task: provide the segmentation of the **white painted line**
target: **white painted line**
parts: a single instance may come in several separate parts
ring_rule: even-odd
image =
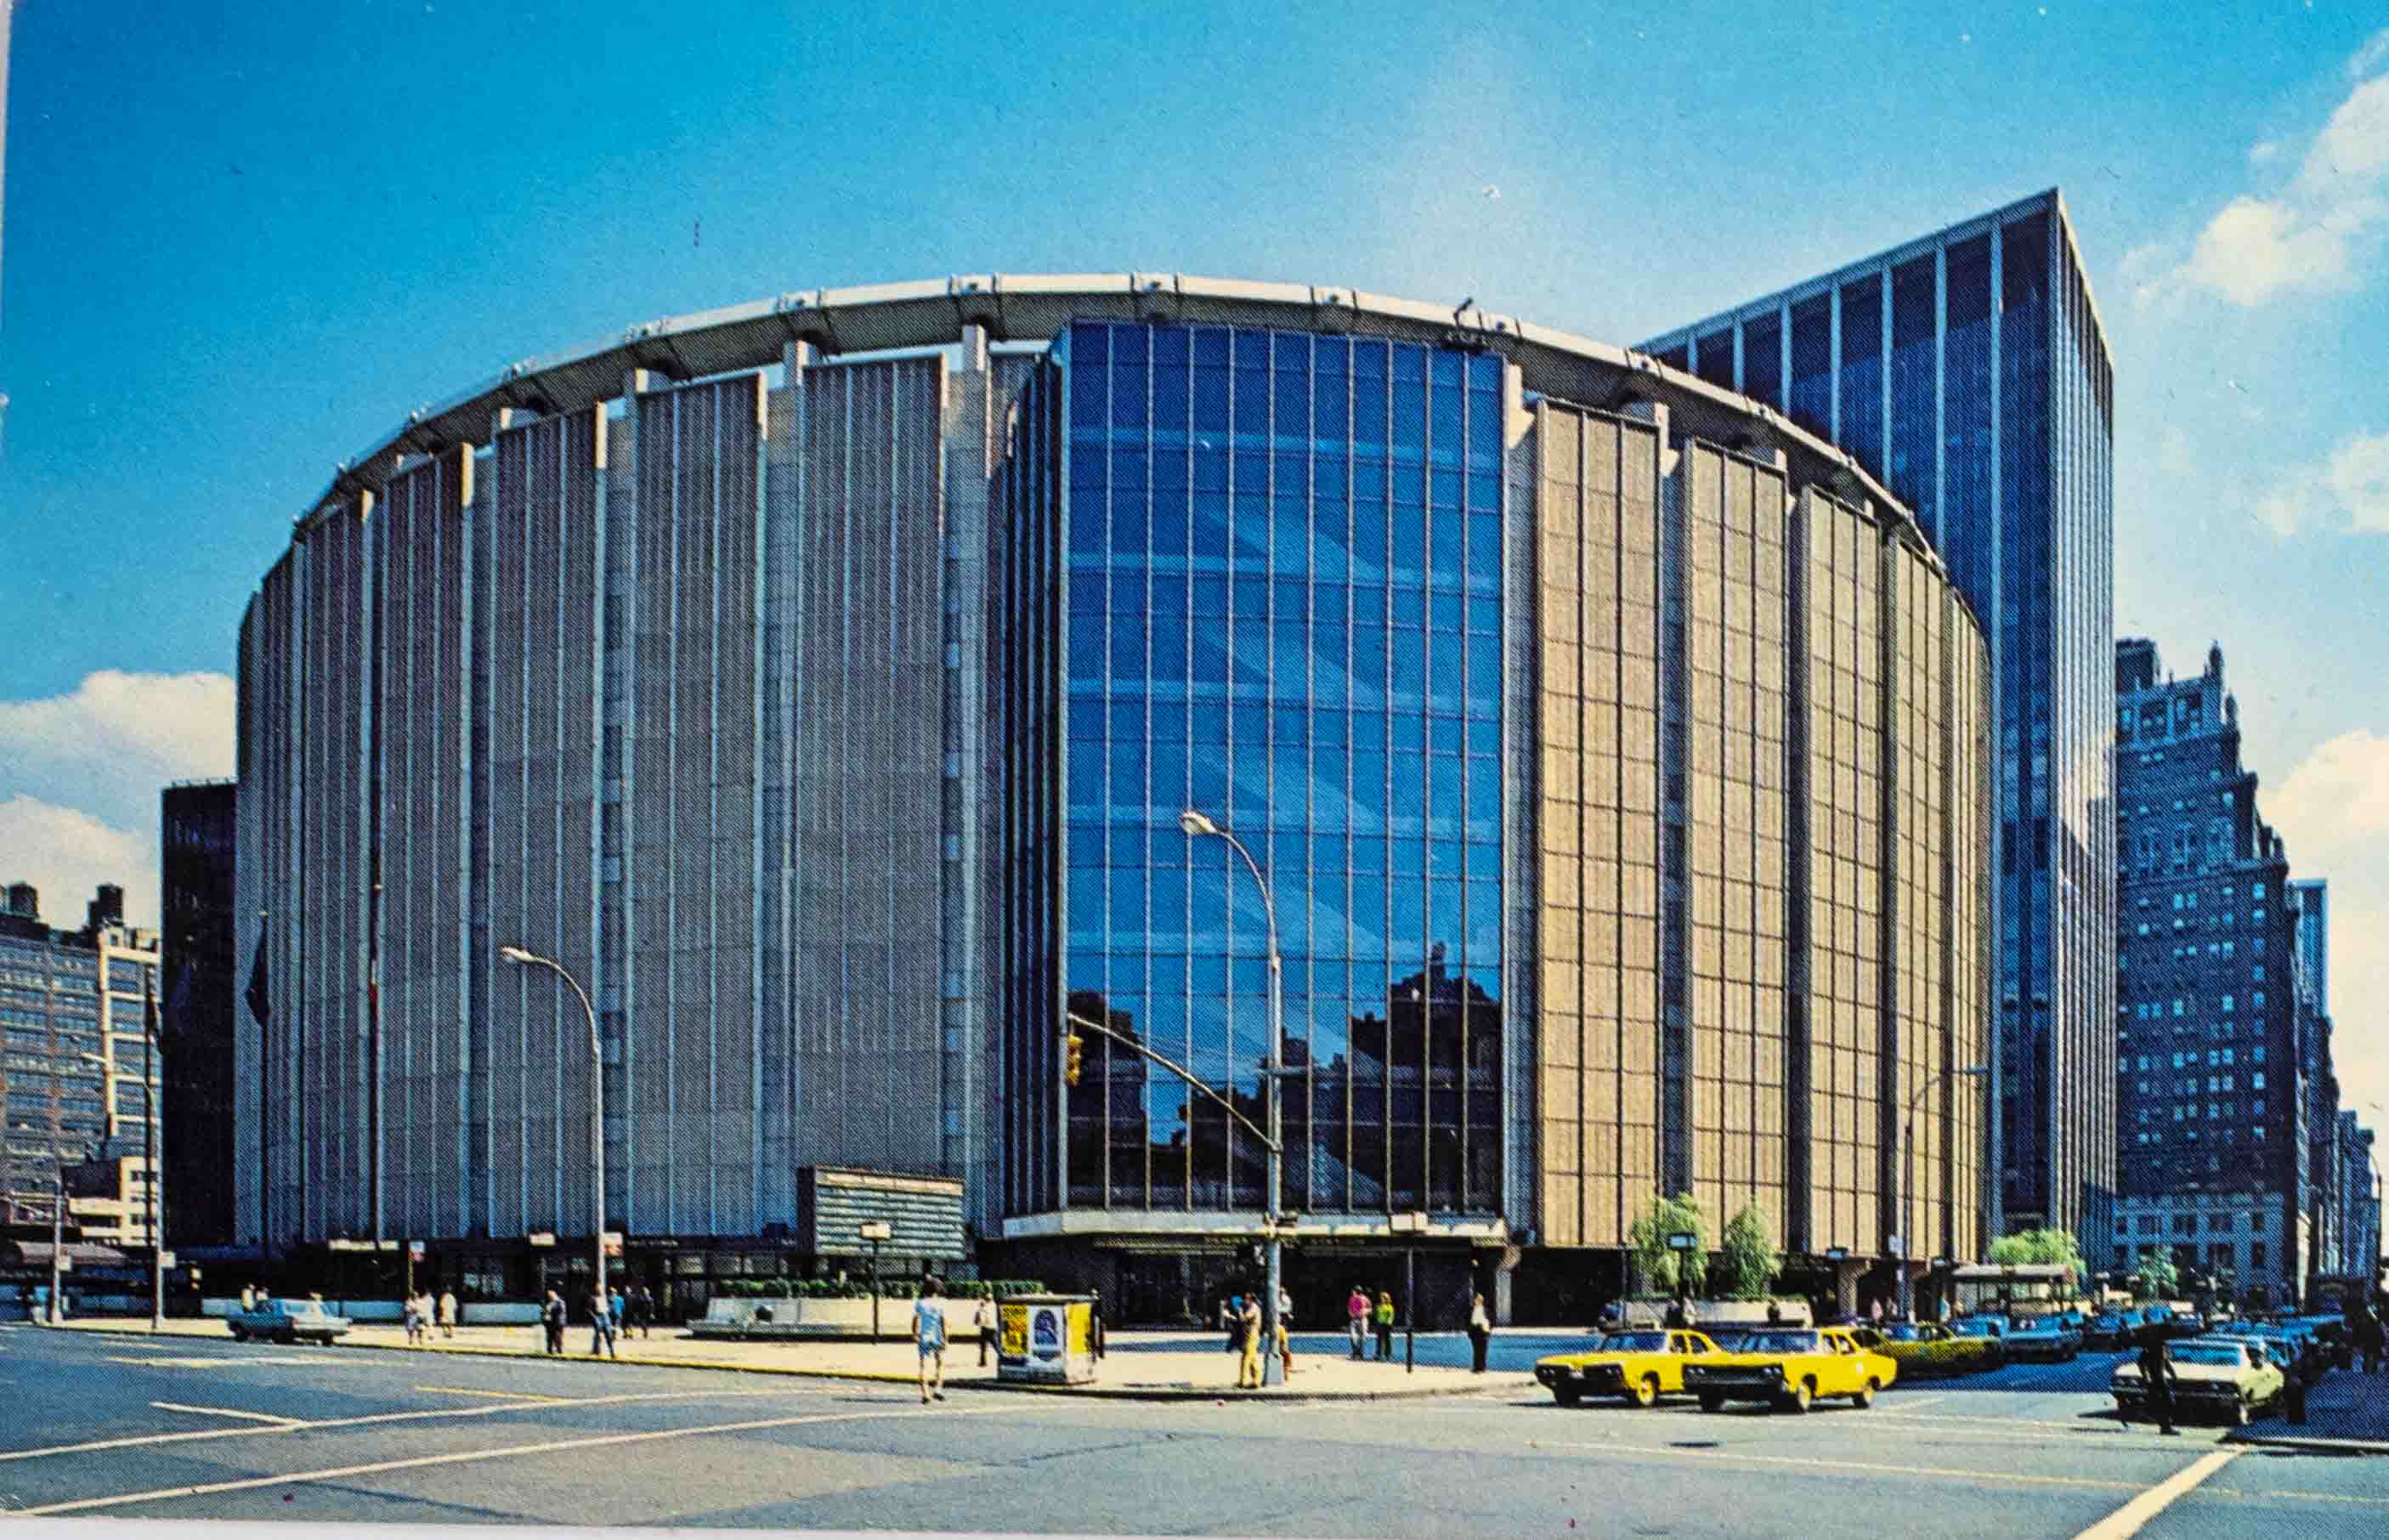
[[[2245,1451],[2242,1447],[2217,1449],[2177,1471],[2164,1482],[2140,1494],[2114,1512],[2080,1533],[2075,1540],[2128,1540],[2172,1503]]]
[[[1924,1396],[1917,1399],[1899,1398],[1896,1404],[1901,1412],[1912,1412],[1922,1406],[1934,1404],[1947,1399],[1947,1394]]]
[[[526,1393],[428,1385],[416,1385],[411,1388],[418,1392],[503,1399],[526,1402],[531,1401],[558,1404],[576,1404],[579,1398],[538,1395]]]
[[[221,1417],[289,1426],[304,1425],[300,1419],[232,1408],[192,1406],[154,1401],[149,1405],[156,1409],[193,1414]]]
[[[1562,1448],[1601,1454],[1671,1457],[1929,1478],[1979,1481],[1988,1483],[2018,1483],[2132,1491],[2139,1483],[2123,1481],[2024,1474],[2009,1470],[1992,1471],[1937,1467],[1910,1466],[1797,1457],[1767,1456],[1723,1449],[1714,1450],[1550,1441],[1528,1441],[1528,1448]]]
[[[0,1451],[0,1463],[53,1456],[236,1437],[265,1436],[290,1431],[285,1428],[243,1426],[135,1435],[22,1450]],[[512,1411],[544,1410],[556,1405],[553,1398],[538,1397],[484,1406],[449,1407],[322,1419],[296,1425],[316,1430],[403,1422],[493,1416]],[[737,1390],[645,1393],[576,1398],[571,1404],[595,1406],[655,1401],[722,1399],[823,1394],[777,1387],[767,1390]]]
[[[854,1413],[811,1414],[683,1428],[559,1440],[451,1453],[314,1470],[83,1498],[14,1510],[12,1516],[36,1516],[83,1511],[269,1487],[346,1480],[374,1474],[580,1450],[815,1424],[942,1415],[952,1417],[997,1414],[1017,1410],[1011,1406],[990,1406],[924,1412],[908,1409]]]

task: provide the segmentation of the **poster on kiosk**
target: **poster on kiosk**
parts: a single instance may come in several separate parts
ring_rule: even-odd
[[[1013,1295],[999,1305],[999,1380],[1084,1384],[1095,1379],[1095,1362],[1092,1351],[1092,1297],[1081,1295]]]

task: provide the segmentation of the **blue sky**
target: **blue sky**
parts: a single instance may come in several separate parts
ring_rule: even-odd
[[[2302,873],[2332,877],[2341,1051],[2362,1097],[2389,1102],[2389,965],[2360,948],[2389,926],[2389,39],[2378,4],[1855,6],[1820,19],[1769,5],[1406,6],[1207,6],[1049,5],[1017,19],[983,6],[294,4],[134,4],[97,27],[80,0],[17,0],[0,261],[0,390],[9,397],[0,475],[0,868],[42,872],[54,913],[75,913],[94,864],[153,862],[158,781],[230,770],[228,672],[240,606],[340,457],[508,361],[617,335],[627,323],[798,288],[962,272],[1165,270],[1333,284],[1484,306],[1625,343],[2046,186],[2064,189],[2117,362],[2117,623],[2189,671],[2221,640],[2265,799]],[[135,913],[155,879],[130,874]]]

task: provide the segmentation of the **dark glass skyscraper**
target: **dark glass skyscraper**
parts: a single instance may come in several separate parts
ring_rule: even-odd
[[[2005,1228],[2057,1223],[2099,1242],[2115,1183],[2113,772],[2106,717],[2113,643],[2113,367],[2062,197],[2052,189],[1667,334],[1644,345],[1664,362],[1751,395],[1846,450],[1912,508],[1990,634],[1998,739],[1998,1137]]]

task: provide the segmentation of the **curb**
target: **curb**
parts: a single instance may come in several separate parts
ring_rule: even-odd
[[[579,1364],[667,1368],[913,1386],[917,1376],[865,1369],[831,1369],[637,1355],[598,1359],[584,1354],[550,1355],[507,1348],[437,1345],[421,1349],[400,1343],[345,1341],[328,1344],[335,1348],[437,1355],[457,1355]],[[1155,1402],[1217,1402],[1247,1400],[1247,1394],[1230,1387],[1059,1385],[977,1379],[944,1381],[947,1390],[1021,1393],[1080,1399]],[[1371,1402],[1433,1398],[1473,1394],[1496,1387],[1498,1379],[1471,1377],[1467,1384],[1381,1390],[1333,1391],[1277,1390],[1254,1398],[1268,1404],[1305,1402]],[[145,1326],[70,1326],[63,1323],[57,1329],[94,1334],[151,1335]],[[1519,1389],[1532,1388],[1531,1376],[1518,1376]],[[190,1332],[162,1334],[224,1341]]]
[[[2290,1448],[2346,1457],[2389,1456],[2389,1442],[2301,1435],[2254,1434],[2235,1432],[2224,1441],[2228,1445]]]

